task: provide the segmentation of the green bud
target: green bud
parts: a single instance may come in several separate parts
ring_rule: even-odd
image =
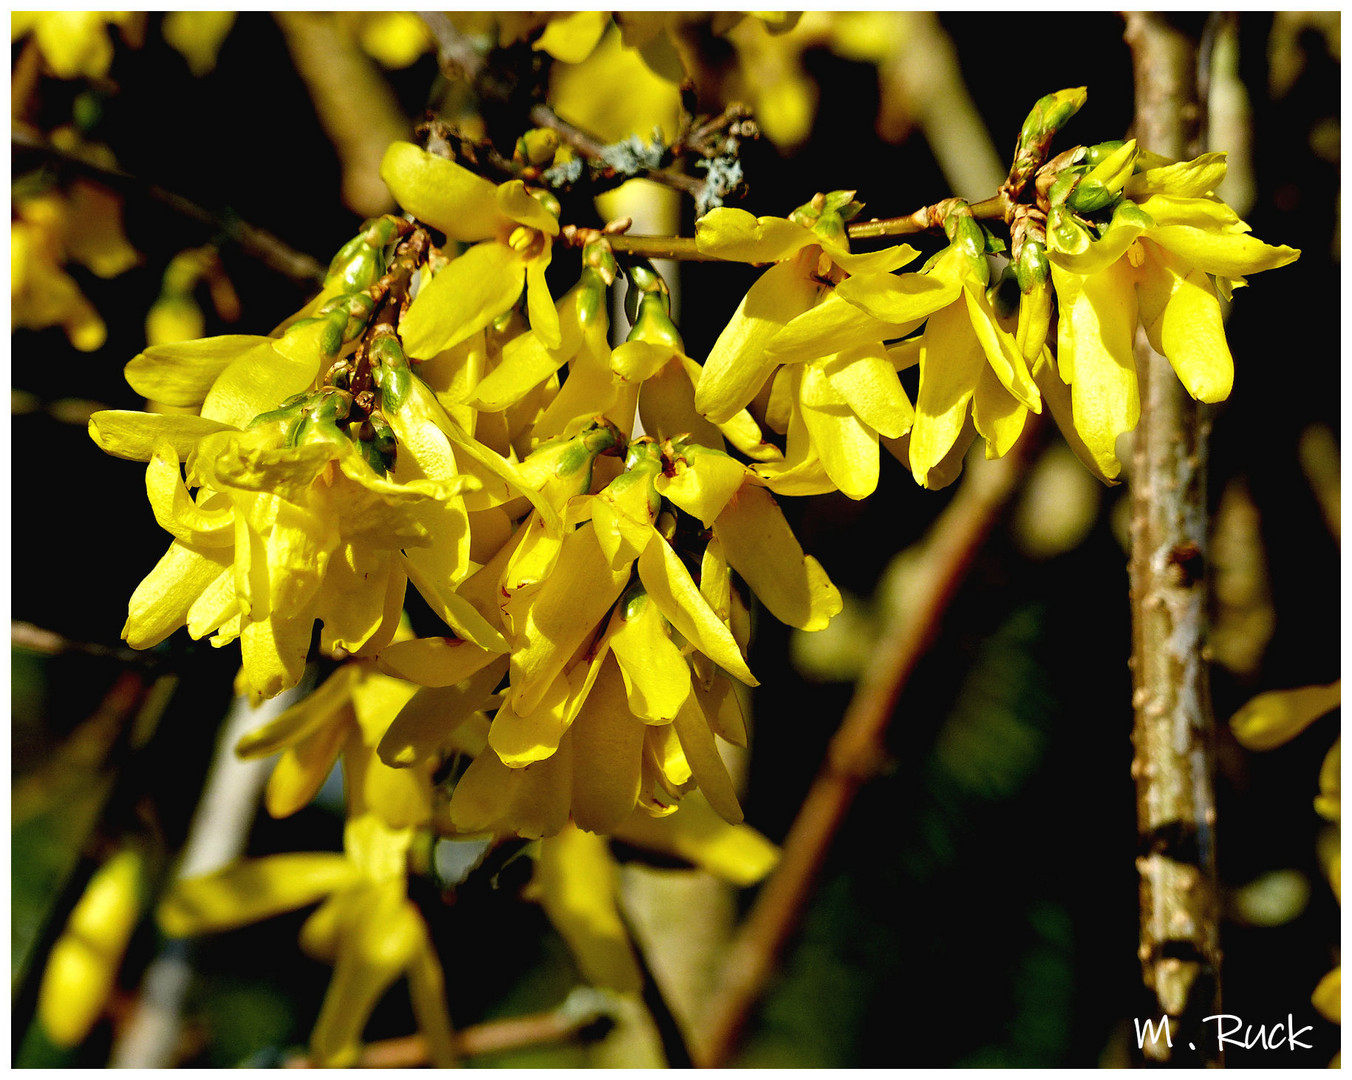
[[[606,306],[607,286],[599,270],[590,266],[584,266],[579,279],[579,293],[577,303],[577,312],[579,324],[586,330],[597,323],[599,318],[606,314]]]
[[[625,590],[618,604],[622,621],[630,621],[640,615],[646,607],[648,600],[648,594],[636,574],[634,579]]]
[[[613,285],[618,273],[618,268],[611,245],[608,240],[603,239],[587,243],[583,250],[583,263],[584,267],[595,269],[602,279],[606,286]]]
[[[408,234],[413,228],[412,223],[401,217],[387,214],[377,218],[371,219],[364,223],[361,239],[372,248],[383,249],[400,237]]]
[[[325,281],[326,286],[338,283],[345,293],[357,292],[366,289],[381,277],[384,272],[384,261],[381,251],[367,244],[363,237],[359,236],[345,244],[331,262]]]
[[[1110,140],[1085,148],[1084,161],[1092,167],[1100,165],[1109,155],[1126,145],[1124,140]]]
[[[684,345],[680,334],[668,313],[668,305],[665,297],[651,294],[644,296],[640,301],[636,319],[626,341],[641,341],[669,347],[684,353]]]
[[[1120,193],[1127,180],[1131,177],[1138,154],[1135,139],[1122,144],[1103,156],[1093,166],[1086,179],[1099,183],[1115,195]]]
[[[1065,204],[1071,209],[1084,214],[1093,213],[1110,206],[1119,196],[1100,183],[1086,176],[1079,179],[1065,198]]]
[[[1053,206],[1048,214],[1047,227],[1048,238],[1055,238],[1057,251],[1073,254],[1078,254],[1087,249],[1091,241],[1089,234],[1074,218],[1073,213],[1061,206]]]
[[[1037,241],[1029,240],[1022,245],[1017,263],[1013,264],[1020,291],[1026,293],[1048,281],[1050,274],[1050,265],[1046,255],[1045,245]]]
[[[370,343],[368,356],[371,362],[373,379],[381,392],[382,407],[394,410],[400,409],[411,390],[413,374],[397,337],[392,334],[380,334]]]
[[[1080,180],[1084,170],[1075,168],[1068,168],[1059,173],[1049,188],[1047,198],[1050,206],[1055,207],[1064,205],[1071,192]]]
[[[1061,90],[1045,96],[1037,101],[1025,120],[1019,139],[1020,148],[1047,144],[1054,135],[1083,105],[1087,99],[1087,88],[1081,87]]]

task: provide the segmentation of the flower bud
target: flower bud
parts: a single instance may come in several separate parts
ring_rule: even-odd
[[[1108,207],[1120,197],[1102,184],[1086,176],[1081,178],[1073,185],[1065,199],[1065,205],[1080,213],[1093,213]]]
[[[1019,138],[1019,147],[1046,146],[1055,134],[1083,105],[1087,99],[1087,88],[1081,87],[1061,90],[1045,96],[1037,101],[1024,122]]]
[[[552,163],[560,144],[559,136],[553,129],[537,128],[527,132],[517,140],[514,152],[514,160],[539,168],[546,168]]]
[[[74,1047],[83,1041],[105,1008],[124,953],[140,914],[143,866],[140,854],[129,848],[118,853],[94,873],[50,955],[38,994],[38,1016],[47,1035],[59,1047]]]

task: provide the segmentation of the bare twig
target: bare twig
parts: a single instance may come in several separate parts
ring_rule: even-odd
[[[1167,1017],[1173,1031],[1172,1048],[1161,1039],[1142,1047],[1148,1057],[1176,1064],[1219,1064],[1222,1055],[1216,1039],[1202,1037],[1201,1018],[1220,1011],[1220,953],[1216,880],[1213,724],[1203,652],[1206,596],[1204,566],[1206,543],[1205,464],[1208,420],[1177,379],[1167,359],[1152,350],[1143,331],[1138,331],[1136,356],[1141,402],[1132,478],[1132,555],[1130,560],[1135,722],[1133,734],[1140,843],[1141,956],[1145,983],[1154,994],[1159,1016]],[[1159,14],[1132,12],[1126,15],[1126,39],[1132,50],[1137,94],[1136,133],[1142,144],[1173,158],[1189,157],[1198,119],[1194,43]]]
[[[465,1058],[567,1041],[583,1036],[588,1028],[607,1022],[611,1015],[597,996],[593,995],[578,1005],[572,996],[560,1009],[470,1026],[454,1032],[454,1048],[458,1057]],[[417,1068],[428,1064],[428,1049],[423,1034],[411,1035],[374,1042],[365,1046],[356,1064],[357,1068]],[[285,1061],[285,1068],[312,1068],[308,1055],[298,1055]]]
[[[885,633],[832,741],[824,761],[785,840],[780,863],[759,893],[749,915],[732,943],[720,982],[721,992],[711,1006],[704,1034],[701,1066],[713,1068],[725,1066],[738,1044],[743,1029],[801,915],[833,839],[863,783],[876,775],[885,759],[883,739],[902,688],[936,636],[948,606],[970,568],[979,549],[1018,487],[1037,435],[1029,429],[1006,457],[972,469],[930,532],[925,548],[924,591]]]
[[[14,126],[10,134],[13,150],[38,152],[48,159],[124,194],[139,194],[164,205],[179,215],[209,226],[239,246],[244,252],[275,271],[302,284],[322,284],[326,269],[314,258],[290,247],[271,233],[232,216],[212,212],[176,193],[154,184],[144,182],[120,169],[107,167],[79,154],[60,149],[38,134]]]

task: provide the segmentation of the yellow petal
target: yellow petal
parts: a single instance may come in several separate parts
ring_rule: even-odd
[[[253,352],[272,352],[272,339],[250,335],[227,335],[191,341],[155,346],[147,349],[126,365],[125,376],[131,387],[144,397],[169,405],[191,407],[201,405],[216,380],[232,362]]]
[[[825,362],[821,367],[831,387],[863,422],[885,437],[899,437],[909,430],[914,421],[914,410],[897,376],[897,371],[886,349],[878,345],[843,351]]]
[[[574,782],[572,805],[574,819],[580,829],[609,834],[633,812],[640,788],[644,725],[631,713],[621,673],[614,661],[604,661],[592,689],[581,708],[569,734],[578,767]]]
[[[506,223],[497,203],[497,189],[493,183],[446,159],[429,153],[411,143],[395,142],[385,151],[379,173],[398,203],[417,218],[444,232],[452,239],[468,243],[495,236]]]
[[[1058,334],[1058,360],[1070,367],[1074,424],[1095,459],[1107,475],[1117,474],[1115,447],[1118,436],[1134,428],[1139,418],[1140,404],[1134,357],[1134,337],[1137,318],[1136,298],[1128,264],[1123,259],[1101,273],[1083,279],[1072,303],[1062,306]],[[1059,296],[1064,296],[1056,267],[1052,269]]]
[[[910,435],[909,456],[916,482],[927,487],[931,482],[930,473],[948,454],[955,444],[968,418],[970,400],[986,360],[964,304],[954,304],[931,316],[927,324],[920,351],[920,380],[916,404],[916,419]]]
[[[542,906],[572,952],[584,976],[593,984],[635,995],[644,983],[616,902],[618,868],[611,857],[605,839],[568,826],[541,847],[535,878]]]
[[[1130,198],[1139,198],[1158,193],[1187,198],[1211,195],[1224,179],[1227,169],[1225,152],[1204,153],[1193,160],[1146,169],[1127,180],[1122,193]]]
[[[766,356],[768,344],[792,320],[811,305],[817,290],[816,284],[794,263],[783,263],[770,268],[752,286],[713,346],[705,362],[695,397],[696,409],[716,423],[724,422],[746,406],[753,398],[778,361]]]
[[[555,347],[548,346],[537,332],[529,331],[514,338],[504,346],[500,363],[479,381],[469,400],[476,408],[486,411],[499,411],[521,399],[535,386],[550,376],[575,355],[581,346],[583,333],[577,319],[578,290],[573,289],[559,302],[560,343]]]
[[[304,853],[275,855],[247,860],[208,875],[176,882],[158,910],[158,920],[163,931],[173,938],[231,929],[312,903],[333,891],[358,881],[359,871],[346,857],[336,854]]]
[[[1190,395],[1200,401],[1214,403],[1227,399],[1233,386],[1234,364],[1228,345],[1215,289],[1207,275],[1167,257],[1145,263],[1153,272],[1137,286],[1141,321],[1154,348],[1168,359]]]
[[[265,790],[265,806],[271,817],[281,819],[298,812],[310,804],[333,770],[338,754],[349,734],[350,724],[339,723],[323,727],[284,750],[274,767]]]
[[[751,674],[731,633],[701,595],[679,557],[654,529],[654,537],[637,560],[638,571],[650,598],[672,626],[709,658],[747,685],[759,685]]]
[[[1266,692],[1257,696],[1240,709],[1230,721],[1231,729],[1242,745],[1251,750],[1269,750],[1290,741],[1318,718],[1341,705],[1341,681],[1325,686],[1308,686],[1290,690]]]
[[[510,676],[512,691],[509,699],[517,710],[530,714],[579,645],[595,630],[630,578],[629,565],[613,570],[598,543],[594,526],[588,522],[564,538],[553,574],[534,597],[519,632],[520,641],[512,654]]]
[[[497,655],[466,641],[454,638],[421,638],[391,644],[380,652],[376,659],[381,671],[423,686],[438,687],[452,686],[463,681],[492,662]]]
[[[1341,1024],[1341,966],[1333,969],[1322,978],[1311,996],[1311,1000],[1316,1009],[1327,1019],[1335,1023]]]
[[[557,236],[559,231],[558,220],[544,204],[532,196],[521,180],[511,180],[497,187],[496,198],[499,209],[516,223],[535,229],[551,237]]]
[[[744,483],[748,474],[746,466],[720,451],[692,448],[674,461],[674,473],[660,473],[653,482],[656,491],[680,508],[700,520],[706,528],[711,527],[729,501]]]
[[[553,17],[542,34],[532,45],[532,49],[545,51],[561,62],[573,64],[581,63],[588,57],[604,35],[610,21],[608,12],[579,11]]]
[[[697,699],[691,696],[673,720],[673,726],[696,782],[710,804],[723,819],[733,824],[743,821],[743,814],[730,778],[717,749],[714,736],[709,727]]]
[[[243,668],[252,689],[265,698],[271,697],[297,684],[304,672],[313,626],[313,608],[281,621],[273,617],[243,626],[240,637]]]
[[[1103,483],[1113,486],[1120,471],[1120,464],[1114,455],[1111,460],[1100,462],[1088,448],[1074,426],[1070,389],[1056,372],[1056,365],[1048,347],[1044,346],[1040,356],[1031,370],[1041,392],[1042,397],[1067,444],[1084,466]]]
[[[121,635],[132,648],[143,649],[156,645],[186,623],[188,612],[200,596],[229,564],[229,555],[218,548],[197,549],[175,540],[150,574],[138,585],[129,602],[129,614]]]
[[[965,289],[964,296],[973,328],[991,367],[1007,390],[1024,405],[1035,412],[1041,412],[1040,395],[1017,343],[1011,334],[1000,326],[984,291]]]
[[[753,263],[777,263],[789,258],[808,245],[820,242],[810,230],[788,219],[775,217],[758,217],[737,208],[719,207],[710,211],[696,222],[696,244],[701,252],[727,259]]]
[[[321,361],[318,350],[286,356],[269,340],[266,345],[252,349],[232,361],[214,382],[201,407],[201,416],[238,428],[246,428],[255,417],[274,409],[284,400],[311,388],[318,375]]]
[[[1025,425],[1028,409],[1008,392],[990,367],[986,366],[982,371],[972,399],[972,416],[977,432],[987,441],[987,459],[1002,457],[1015,444]]]
[[[730,566],[737,571],[776,618],[785,623],[806,630],[821,630],[842,607],[841,596],[815,558],[805,555],[773,497],[762,488],[748,483],[731,501],[714,526],[714,533]]]
[[[318,1066],[337,1068],[352,1067],[359,1056],[362,1032],[379,998],[411,962],[421,939],[421,916],[403,894],[403,882],[391,882],[363,890],[361,894],[342,898],[344,907],[339,919],[340,930],[334,973],[311,1036],[311,1052]]]
[[[438,760],[458,727],[493,700],[493,692],[506,673],[508,660],[501,655],[460,683],[445,687],[420,687],[395,716],[376,747],[381,760],[391,767],[406,767],[431,760]]]
[[[526,261],[526,277],[527,309],[532,330],[548,348],[559,348],[562,342],[562,333],[559,315],[547,285],[545,273],[550,261],[550,248],[547,244],[541,256]]]
[[[635,716],[649,722],[670,722],[690,694],[690,668],[673,640],[659,610],[641,591],[628,594],[613,616],[608,642],[621,670],[630,708]]]
[[[524,257],[507,245],[493,241],[484,241],[467,250],[427,282],[412,303],[400,325],[405,350],[410,357],[421,359],[430,358],[468,338],[515,305],[525,286],[526,262]]]
[[[766,346],[766,362],[787,364],[824,357],[849,348],[872,345],[910,332],[917,324],[895,325],[878,320],[842,298],[832,288],[822,299],[820,303],[793,318]]]
[[[357,668],[346,665],[338,670],[316,689],[268,723],[244,735],[236,745],[235,752],[241,758],[247,760],[265,757],[286,747],[295,745],[323,727],[342,726],[350,719],[350,695]]]
[[[550,684],[529,713],[518,712],[509,698],[499,709],[489,730],[489,744],[504,764],[515,769],[546,759],[555,753],[564,734],[569,726],[570,683],[566,674],[560,673]]]
[[[873,318],[885,323],[902,324],[916,323],[956,300],[960,285],[956,280],[915,273],[898,275],[880,273],[858,275],[847,278],[836,287],[836,294]],[[901,331],[888,336],[901,337]]]
[[[224,424],[190,414],[174,413],[170,414],[115,410],[105,410],[92,413],[89,420],[89,433],[96,444],[107,453],[130,460],[149,461],[157,445],[164,442],[172,446],[180,461],[187,458],[201,437],[229,429]]]
[[[842,493],[853,499],[861,499],[872,493],[877,486],[879,467],[876,432],[861,421],[831,386],[819,362],[807,364],[803,373],[800,406],[801,413],[823,468]]]
[[[654,818],[646,814],[635,814],[615,832],[617,838],[642,848],[670,853],[701,867],[738,886],[747,887],[763,879],[779,861],[779,850],[762,835],[747,825],[731,825],[721,818],[698,793],[692,793],[683,799],[675,813],[667,817]]]

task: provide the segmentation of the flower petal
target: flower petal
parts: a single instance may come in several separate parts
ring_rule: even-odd
[[[405,351],[411,358],[428,359],[468,338],[514,306],[525,287],[526,259],[508,245],[492,241],[485,241],[472,247],[450,263],[425,284],[409,308],[400,325]]]
[[[136,392],[149,399],[178,407],[197,407],[205,400],[214,382],[232,362],[252,352],[272,349],[273,339],[252,335],[227,335],[150,347],[127,364],[124,370],[127,381]]]
[[[360,871],[343,855],[322,853],[291,853],[248,859],[211,874],[175,882],[156,914],[162,930],[172,938],[228,930],[312,903],[359,880]]]
[[[751,674],[731,633],[702,596],[680,559],[667,543],[653,530],[654,536],[638,559],[637,565],[640,577],[651,599],[672,626],[705,655],[747,685],[759,685]]]
[[[448,237],[463,242],[473,242],[495,236],[508,223],[498,207],[496,186],[491,182],[444,158],[431,154],[409,142],[395,142],[385,151],[379,173],[398,203],[415,217],[446,233]]]
[[[621,673],[615,661],[605,661],[569,733],[580,772],[575,775],[572,803],[573,817],[578,827],[593,832],[610,833],[633,812],[639,794],[645,726],[631,713]]]
[[[773,497],[762,488],[748,483],[734,496],[714,525],[714,534],[729,565],[739,573],[774,616],[782,622],[804,630],[821,630],[842,607],[841,596],[816,559],[805,555]]]
[[[778,361],[766,357],[766,349],[772,339],[796,316],[808,309],[817,293],[817,284],[795,263],[789,262],[770,267],[751,287],[715,343],[705,362],[695,398],[696,409],[716,423],[725,422],[751,401]]]
[[[696,698],[691,696],[673,720],[673,726],[690,767],[692,775],[700,789],[716,812],[726,821],[736,825],[743,820],[743,813],[727,770],[720,756],[712,733]]]
[[[180,461],[186,459],[201,437],[230,429],[226,425],[194,415],[174,413],[168,414],[118,410],[104,410],[90,414],[89,429],[91,437],[106,453],[129,460],[149,461],[157,445],[164,441],[172,446]]]

